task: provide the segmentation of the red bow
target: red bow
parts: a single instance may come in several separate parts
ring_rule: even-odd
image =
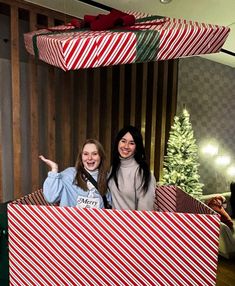
[[[84,20],[72,19],[71,24],[77,28],[89,27],[90,29],[94,31],[98,31],[112,29],[120,27],[130,26],[135,24],[135,16],[113,9],[110,13],[106,15],[104,14],[99,14],[98,16],[86,15],[84,16]]]

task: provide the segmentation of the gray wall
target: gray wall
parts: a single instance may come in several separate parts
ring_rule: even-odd
[[[214,162],[213,158],[207,157],[200,152],[201,148],[206,141],[213,140],[219,145],[221,153],[227,153],[231,156],[232,162],[235,166],[235,69],[228,66],[224,65],[198,57],[193,57],[189,58],[180,59],[179,66],[178,98],[177,109],[177,113],[180,113],[184,105],[185,105],[190,114],[191,121],[199,149],[199,162],[200,164],[199,171],[201,178],[201,182],[205,184],[203,192],[204,194],[228,192],[230,182],[235,179],[226,175],[226,168],[218,167]]]

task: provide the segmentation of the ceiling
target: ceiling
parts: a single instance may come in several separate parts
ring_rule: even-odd
[[[92,3],[98,3],[121,10],[131,10],[140,11],[152,14],[178,18],[183,18],[187,20],[192,20],[205,23],[216,24],[230,27],[231,31],[222,49],[234,54],[233,55],[223,52],[202,56],[203,57],[235,68],[235,0],[196,0],[173,0],[167,4],[163,4],[158,0],[121,0],[115,1],[111,0],[95,1],[86,1],[88,4],[78,0],[58,0],[54,1],[48,0],[27,0],[25,1],[30,2],[77,17],[82,17],[86,14],[91,14],[95,15],[99,13],[109,13],[101,8],[94,7]]]

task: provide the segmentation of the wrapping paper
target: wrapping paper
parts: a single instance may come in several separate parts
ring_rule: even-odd
[[[187,56],[207,54],[219,52],[225,41],[229,33],[230,29],[227,27],[184,20],[166,17],[154,16],[142,13],[127,12],[134,15],[136,19],[136,25],[127,27],[121,27],[115,30],[93,31],[80,29],[76,30],[73,26],[60,26],[49,29],[51,30],[44,29],[24,34],[25,46],[28,52],[46,63],[59,67],[66,71],[84,68],[92,68],[104,66],[142,62],[173,59]]]
[[[216,280],[219,228],[219,217],[208,207],[196,200],[187,196],[180,190],[174,187],[161,187],[156,190],[156,203],[160,211],[107,210],[103,209],[84,209],[43,205],[42,192],[38,191],[30,195],[30,202],[27,196],[8,205],[9,233],[10,285],[124,285],[210,285],[216,285]],[[181,207],[183,199],[187,203],[187,212],[176,212],[177,206]],[[172,202],[166,207],[169,198]],[[165,190],[165,200],[163,195]]]

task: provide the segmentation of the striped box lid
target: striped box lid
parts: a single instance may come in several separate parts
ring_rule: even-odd
[[[219,52],[223,45],[230,31],[229,27],[195,22],[182,19],[163,17],[157,20],[148,20],[157,16],[153,16],[148,14],[132,12],[128,11],[129,14],[134,14],[137,20],[146,19],[145,21],[130,27],[126,30],[110,30],[104,31],[74,30],[69,26],[61,26],[54,29],[54,31],[45,29],[31,32],[24,34],[25,47],[29,53],[36,56],[47,63],[61,68],[66,71],[79,69],[122,64],[173,59],[189,56],[207,54]]]

